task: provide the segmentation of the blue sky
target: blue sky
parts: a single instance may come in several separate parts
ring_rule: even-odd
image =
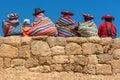
[[[32,22],[34,18],[34,16],[32,14],[34,13],[34,9],[36,8],[40,8],[44,10],[45,10],[45,15],[50,18],[51,18],[51,20],[55,23],[60,16],[61,16],[60,12],[63,11],[69,11],[74,12],[74,14],[73,19],[77,22],[75,23],[82,22],[83,20],[82,13],[87,13],[93,15],[95,17],[94,21],[96,24],[98,28],[101,22],[102,24],[103,20],[101,20],[101,16],[106,15],[106,14],[113,15],[115,18],[116,19],[112,22],[116,25],[117,29],[117,37],[120,37],[120,9],[119,11],[120,4],[120,0],[91,0],[93,1],[87,0],[0,0],[0,23],[2,23],[3,20],[7,20],[6,15],[9,13],[18,13],[20,14],[20,18],[19,19],[22,25],[24,19],[27,18],[29,18],[31,21]],[[2,28],[2,24],[1,24],[0,31],[0,36],[3,36]]]

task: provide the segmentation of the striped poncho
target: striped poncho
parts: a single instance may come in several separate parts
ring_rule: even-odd
[[[98,32],[97,28],[91,26],[96,24],[93,23],[93,21],[90,21],[88,22],[81,23],[79,27],[78,28],[78,32],[81,37],[85,37],[98,36],[97,34]]]
[[[35,20],[33,23],[32,29],[30,31],[30,35],[35,36],[39,36],[43,35],[52,36],[50,35],[55,36],[57,35],[57,29],[52,21],[47,17],[43,17],[41,21],[38,17],[36,22]]]
[[[57,21],[56,26],[58,29],[58,34],[59,36],[63,36],[68,37],[75,36],[74,30],[75,26],[75,22],[74,21],[71,17],[65,16],[62,17]]]

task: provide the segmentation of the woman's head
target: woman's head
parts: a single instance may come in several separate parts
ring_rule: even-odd
[[[102,19],[106,21],[107,22],[111,22],[115,19],[114,16],[106,15],[101,17],[103,18]]]
[[[94,19],[94,17],[88,14],[82,14],[83,18],[84,16],[84,21],[89,21]]]

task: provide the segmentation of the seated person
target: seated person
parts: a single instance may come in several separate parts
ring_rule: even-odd
[[[31,27],[30,24],[30,20],[28,19],[24,19],[23,25],[22,28],[22,33],[23,31],[22,36],[30,36],[30,31]]]
[[[61,12],[61,13],[63,16],[59,18],[57,22],[56,21],[56,26],[58,30],[58,36],[69,37],[75,36],[76,34],[75,28],[76,24],[75,21],[70,17],[74,15],[72,12]]]
[[[83,14],[84,20],[84,22],[82,23],[79,22],[78,25],[78,31],[76,32],[78,32],[80,37],[86,37],[97,36],[97,31],[98,31],[94,22],[93,21],[94,17],[90,15],[86,14]]]
[[[19,15],[16,13],[10,13],[12,14],[8,14],[7,17],[9,20],[7,21],[3,21],[2,26],[4,34],[4,36],[18,35],[21,35],[22,33],[22,29],[20,25],[19,24],[19,19],[18,21]]]
[[[106,15],[101,17],[103,18],[102,19],[105,21],[101,24],[100,25],[98,31],[98,35],[101,37],[107,37],[116,38],[117,32],[116,26],[111,22],[114,20],[114,16]]]
[[[30,31],[30,35],[35,36],[41,36],[45,35],[50,36],[57,36],[57,29],[54,24],[49,18],[44,16],[44,12],[46,11],[39,9],[41,8],[37,8],[36,7],[35,12],[33,15],[35,16],[34,22],[32,23],[32,27]]]

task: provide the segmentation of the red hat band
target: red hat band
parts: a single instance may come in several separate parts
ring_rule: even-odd
[[[88,14],[82,14],[84,18],[91,19],[91,20],[95,18],[94,17]]]
[[[101,19],[110,19],[114,20],[114,16],[106,15],[101,17],[103,18]]]
[[[72,12],[66,12],[62,11],[61,14],[66,15],[74,16],[73,15],[75,14]]]

